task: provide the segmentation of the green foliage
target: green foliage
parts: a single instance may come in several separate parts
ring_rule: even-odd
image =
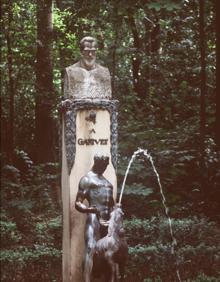
[[[36,245],[35,244],[34,249],[29,249],[21,247],[16,250],[15,248],[15,250],[1,251],[1,261],[8,262],[14,262],[18,260],[21,264],[25,264],[25,261],[32,260],[38,260],[45,256],[54,257],[60,257],[61,253],[61,252],[56,249],[47,247],[48,246],[42,245]]]
[[[61,248],[62,237],[61,228],[61,216],[56,216],[58,217],[47,219],[49,220],[45,220],[37,222],[35,228],[36,235],[36,239],[39,244],[45,243],[49,245],[51,245],[57,248],[57,247]]]
[[[187,217],[189,218],[178,219],[172,220],[172,224],[174,229],[177,240],[182,246],[191,244],[192,245],[197,244],[202,242],[206,242],[206,244],[218,245],[219,241],[220,231],[218,225],[214,222],[210,222],[207,218]],[[169,243],[170,239],[168,220],[163,217],[153,217],[150,219],[146,219],[142,220],[138,218],[133,218],[130,220],[125,220],[125,226],[127,233],[127,238],[130,246],[134,245],[152,243],[156,240],[165,243],[165,242]]]
[[[2,272],[1,277],[1,281],[34,281],[38,280],[49,281],[61,281],[61,252],[55,248],[49,247],[45,245],[36,245],[32,248],[20,247],[10,250],[2,250],[0,254],[1,254],[1,268]]]
[[[1,244],[7,247],[7,246],[11,246],[14,244],[19,243],[20,239],[21,239],[21,235],[19,231],[17,229],[16,223],[12,221],[8,220],[6,216],[2,216],[2,218],[0,222],[1,238]]]
[[[53,64],[54,84],[57,94],[53,101],[54,109],[52,114],[57,124],[55,129],[51,129],[51,134],[56,135],[52,130],[58,131],[59,114],[55,107],[62,97],[63,69],[77,61],[80,55],[79,42],[83,36],[90,35],[97,37],[99,42],[98,61],[110,68],[113,84],[113,97],[119,100],[119,130],[118,183],[120,188],[130,157],[139,146],[150,151],[157,167],[173,221],[173,225],[178,244],[176,249],[181,276],[184,281],[219,281],[219,226],[213,220],[219,220],[219,210],[220,156],[214,141],[215,115],[215,67],[216,63],[215,12],[213,1],[206,1],[206,42],[207,82],[206,109],[207,115],[205,151],[205,169],[204,177],[208,188],[204,197],[201,190],[199,119],[200,79],[198,1],[162,1],[113,1],[72,1],[54,1],[53,14]],[[3,147],[1,231],[2,237],[2,281],[61,281],[61,238],[60,169],[57,163],[35,165],[31,158],[35,151],[34,139],[35,119],[35,82],[36,47],[37,19],[36,15],[37,1],[15,0],[12,4],[12,17],[9,17],[9,3],[3,3],[3,32],[0,36],[2,40],[2,61],[0,65],[2,77],[2,140]],[[122,202],[127,220],[125,221],[126,233],[129,244],[129,258],[126,270],[126,281],[139,282],[176,281],[175,267],[177,260],[170,253],[170,237],[166,220],[163,216],[163,208],[157,180],[148,161],[139,158],[133,163],[128,177]],[[10,87],[8,75],[8,55],[7,38],[10,34],[12,51],[13,77],[15,82],[14,121],[15,136],[14,143],[15,151],[13,163],[9,164],[5,157],[10,119]],[[135,90],[134,61],[140,61],[138,72],[140,91]],[[153,52],[155,25],[159,24],[159,48]],[[53,148],[58,153],[58,137]],[[133,18],[133,25],[128,23]]]
[[[125,221],[126,234],[129,244],[129,258],[126,276],[129,281],[146,281],[143,279],[161,279],[161,281],[176,281],[176,271],[175,266],[178,261],[178,267],[181,277],[185,281],[199,281],[206,278],[215,281],[219,278],[220,248],[219,242],[220,234],[219,226],[215,223],[210,221],[206,218],[200,219],[196,217],[190,217],[181,219],[173,220],[173,226],[175,237],[177,241],[176,253],[174,257],[171,253],[171,246],[169,229],[167,219],[161,217],[157,218],[154,217],[149,220],[134,219]],[[138,273],[134,271],[137,264],[138,266]],[[203,274],[198,276],[198,272]]]
[[[17,162],[21,171],[13,166],[5,166],[2,171],[2,199],[1,228],[1,244],[2,248],[1,255],[1,268],[2,272],[1,277],[1,281],[34,281],[42,279],[45,281],[61,281],[61,227],[60,204],[56,189],[57,181],[59,175],[57,172],[58,165],[54,163],[49,163],[37,166],[32,163],[26,153],[22,151],[17,153],[18,157]]]
[[[2,126],[2,133],[4,136],[2,146],[6,146],[8,131],[7,124],[9,121],[10,115],[9,117],[10,110],[9,105],[10,96],[9,98],[10,91],[8,71],[8,58],[7,37],[10,33],[11,46],[12,50],[12,63],[15,93],[14,109],[15,115],[14,125],[15,133],[15,142],[16,146],[24,148],[24,150],[30,152],[33,146],[33,142],[35,101],[34,100],[35,90],[34,86],[35,82],[35,69],[36,37],[36,5],[35,1],[17,0],[12,2],[12,16],[10,17],[10,3],[4,3],[2,7],[2,26],[4,27],[2,31],[2,60],[1,69],[2,81],[4,81],[1,86],[2,98],[2,117],[3,121]],[[11,21],[10,30],[9,29],[9,20]]]
[[[176,1],[165,1],[161,0],[163,1],[152,2],[148,4],[148,8],[151,9],[155,9],[157,12],[161,10],[161,9],[165,9],[169,11],[171,11],[175,9],[180,9],[180,4],[177,4]]]
[[[217,282],[219,281],[219,277],[215,278],[216,277],[211,277],[204,274],[199,274],[197,278],[194,280],[191,281],[195,282]],[[186,280],[187,282],[190,280]]]
[[[126,190],[124,192],[125,195],[129,195],[132,196],[132,194],[135,195],[143,196],[147,196],[151,194],[152,193],[152,189],[151,188],[147,188],[139,183],[134,183],[130,186],[126,185]],[[120,191],[120,189],[118,192],[119,195]]]

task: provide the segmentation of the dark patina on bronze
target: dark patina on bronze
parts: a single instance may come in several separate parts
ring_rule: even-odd
[[[92,269],[94,252],[96,243],[99,239],[103,237],[107,234],[110,216],[111,211],[112,212],[114,204],[113,193],[113,186],[103,175],[109,163],[109,158],[110,157],[98,154],[94,156],[94,163],[92,168],[86,175],[82,177],[79,183],[78,191],[75,203],[75,207],[79,212],[87,214],[87,218],[85,232],[85,254],[83,272],[84,270],[84,281],[90,281]],[[86,200],[88,201],[88,206],[83,202]]]

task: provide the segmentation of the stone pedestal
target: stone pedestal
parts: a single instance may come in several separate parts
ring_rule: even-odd
[[[63,215],[63,282],[83,282],[82,271],[82,264],[84,253],[84,234],[86,215],[78,212],[75,208],[75,202],[79,181],[91,168],[93,164],[93,158],[96,153],[102,153],[109,156],[110,162],[104,174],[104,175],[112,184],[114,188],[114,197],[116,200],[117,186],[116,173],[117,151],[117,100],[85,99],[76,99],[74,100],[66,100],[63,104],[62,129],[62,193]]]

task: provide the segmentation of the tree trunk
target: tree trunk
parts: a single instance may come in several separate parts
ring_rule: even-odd
[[[114,43],[112,51],[112,93],[114,96],[115,92],[115,87],[116,69],[116,53],[118,42],[119,33],[119,29],[121,25],[120,26],[121,22],[120,19],[118,17],[118,8],[119,7],[115,6],[114,11],[114,22],[113,27],[114,25],[115,34]],[[119,20],[120,21],[120,25],[119,22]]]
[[[220,78],[219,80],[220,74],[220,26],[218,20],[219,18],[220,20],[220,4],[219,0],[215,0],[216,19],[216,120],[215,137],[216,143],[219,150],[220,150]]]
[[[12,52],[11,35],[11,25],[13,17],[12,6],[12,1],[9,1],[8,6],[8,30],[6,34],[7,50],[8,71],[9,85],[9,113],[8,134],[8,145],[6,150],[7,154],[7,158],[10,164],[11,163],[13,162],[14,139],[14,103],[15,91],[14,86],[13,65],[13,60],[12,56],[13,56]]]
[[[134,90],[137,94],[141,101],[144,97],[145,99],[145,91],[143,91],[140,78],[141,76],[140,70],[141,64],[141,60],[142,62],[140,51],[141,53],[142,48],[141,44],[141,40],[139,36],[137,28],[133,15],[128,15],[127,22],[131,30],[133,36],[134,44],[134,48],[135,48],[137,52],[136,55],[132,60],[133,80]]]
[[[53,33],[52,18],[52,0],[37,0],[37,49],[36,78],[36,100],[35,117],[36,121],[35,128],[35,140],[36,144],[35,153],[35,158],[37,162],[42,163],[54,160],[54,142],[53,138],[54,124],[52,113],[53,105],[55,101],[55,96],[53,84],[52,48]]]
[[[204,157],[204,153],[205,147],[204,143],[205,139],[205,135],[206,113],[205,107],[206,85],[206,70],[205,49],[205,41],[204,20],[204,11],[205,1],[203,0],[199,0],[199,24],[200,46],[200,62],[201,66],[200,81],[200,130],[200,147],[201,157],[200,161],[201,173],[201,185],[202,191],[205,197],[205,192],[207,188],[206,181],[206,177],[205,173],[206,173]]]
[[[151,44],[151,52],[154,53],[158,54],[158,53],[160,49],[160,25],[158,19],[157,20],[157,21],[154,27],[153,28],[153,29],[150,36]]]
[[[64,80],[65,66],[66,68],[64,57],[65,59],[65,52],[61,47],[59,43],[59,35],[55,34],[55,39],[57,43],[59,52],[60,65],[61,75],[61,91],[63,95],[64,91]],[[62,0],[56,0],[56,5],[59,10],[62,11],[64,10],[64,6],[62,2]]]

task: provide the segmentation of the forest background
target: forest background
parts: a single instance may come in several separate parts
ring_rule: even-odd
[[[179,281],[175,271],[178,270],[183,281],[220,281],[220,228],[219,224],[220,174],[219,135],[217,130],[220,126],[220,105],[217,98],[219,91],[219,26],[217,22],[219,1],[206,0],[123,0],[95,1],[45,0],[9,0],[1,5],[1,166],[1,281],[61,281],[62,235],[62,205],[60,187],[60,114],[57,108],[63,97],[63,70],[80,58],[79,41],[83,36],[91,35],[97,38],[99,43],[98,61],[109,68],[112,78],[113,98],[119,100],[118,184],[120,188],[130,156],[139,147],[149,150],[158,170],[166,197],[177,243],[174,256],[170,251],[171,239],[160,196],[158,184],[149,162],[143,159],[137,159],[132,167],[126,184],[123,205],[126,217],[125,223],[126,235],[129,245],[129,257],[126,269],[126,281],[168,281]]]

